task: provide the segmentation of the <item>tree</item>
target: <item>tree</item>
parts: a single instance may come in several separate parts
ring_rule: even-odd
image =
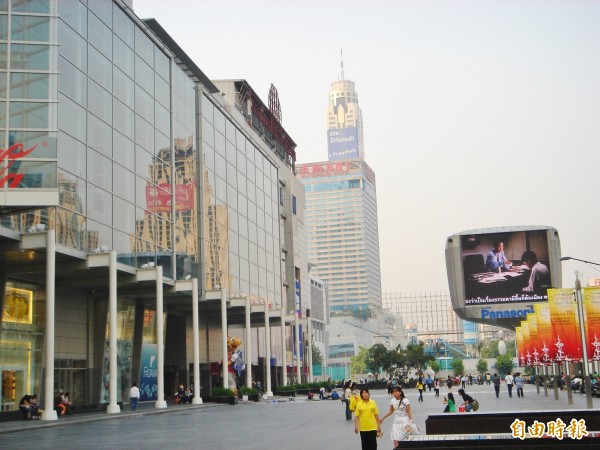
[[[423,370],[429,362],[435,359],[432,355],[425,354],[424,349],[424,343],[419,341],[419,344],[408,344],[406,348],[400,352],[399,362],[403,364],[406,369],[415,368],[419,373],[420,376]]]
[[[374,344],[368,351],[367,364],[367,368],[370,372],[374,373],[378,373],[380,368],[387,372],[387,371],[390,366],[390,355],[388,349],[382,344]]]
[[[318,365],[322,365],[324,360],[323,356],[318,346],[316,346],[314,342],[315,341],[311,342],[312,352],[312,362],[313,366]]]
[[[434,360],[430,364],[431,368],[436,375],[440,372],[441,368],[441,366],[439,362]]]
[[[480,359],[477,364],[476,369],[478,373],[482,374],[487,372],[489,368],[488,365],[487,361],[483,359]]]
[[[462,359],[456,358],[454,358],[451,364],[455,375],[464,375],[464,365]]]
[[[502,375],[507,374],[511,372],[514,366],[512,357],[507,354],[505,355],[501,355],[496,358],[496,365],[495,363],[496,368],[500,373]]]
[[[359,353],[350,359],[350,373],[353,374],[364,373],[367,371],[367,367],[368,349],[364,347],[360,346],[359,349]]]

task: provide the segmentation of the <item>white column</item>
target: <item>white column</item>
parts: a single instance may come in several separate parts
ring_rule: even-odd
[[[308,382],[311,383],[313,382],[313,375],[312,352],[312,318],[307,314],[307,332],[308,336],[307,343],[307,360],[309,372],[308,373]]]
[[[222,368],[223,388],[229,388],[228,381],[228,363],[227,340],[227,305],[226,303],[227,293],[225,289],[221,289],[221,317],[222,339]]]
[[[248,388],[252,388],[252,372],[251,365],[252,367],[251,338],[251,304],[249,296],[247,296],[245,302],[245,324],[246,330],[245,334],[246,364],[246,385]]]
[[[55,230],[47,230],[46,261],[46,316],[45,339],[45,375],[44,380],[45,384],[44,399],[45,406],[42,415],[42,420],[58,420],[57,413],[54,409],[54,367],[55,345]]]
[[[202,404],[203,402],[200,393],[200,360],[199,337],[199,327],[198,282],[198,278],[192,278],[192,317],[193,325],[192,323],[193,335],[193,353],[194,375],[194,396],[192,400],[192,404]]]
[[[284,386],[288,384],[287,373],[287,360],[286,337],[285,314],[285,308],[282,304],[281,311],[281,335],[282,357],[282,366],[283,376],[282,381]]]
[[[296,311],[294,312],[295,318],[295,322],[294,322],[296,338],[295,344],[296,362],[296,371],[297,379],[296,384],[300,384],[302,381],[301,374],[300,342],[302,338],[299,331],[299,321],[298,312]]]
[[[106,412],[110,414],[114,414],[122,412],[117,402],[118,386],[117,382],[118,378],[117,357],[117,335],[118,333],[117,326],[117,256],[116,251],[112,250],[109,254],[109,378],[109,403]]]
[[[156,266],[156,317],[157,339],[157,400],[155,404],[155,409],[162,409],[167,408],[164,392],[164,330],[163,307],[163,270],[162,266]]]
[[[268,301],[266,298],[264,301],[265,329],[266,363],[266,374],[265,387],[267,396],[272,397],[273,395],[271,384],[271,367],[270,363],[271,355],[271,342],[269,318],[269,306]]]

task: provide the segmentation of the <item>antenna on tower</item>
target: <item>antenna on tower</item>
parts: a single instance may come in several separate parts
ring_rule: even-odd
[[[344,74],[343,57],[343,49],[340,49],[341,63],[341,74],[340,72],[341,81],[344,81],[345,79]]]

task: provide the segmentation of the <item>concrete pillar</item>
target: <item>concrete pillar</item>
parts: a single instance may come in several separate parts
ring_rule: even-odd
[[[267,396],[272,397],[273,395],[271,383],[271,344],[269,312],[269,306],[268,301],[266,298],[264,301],[265,331],[265,343],[266,348],[265,352],[266,364],[266,374],[265,387]]]
[[[157,400],[155,404],[155,409],[162,409],[167,408],[164,391],[164,338],[163,297],[163,270],[162,266],[156,266],[156,317],[157,339]]]
[[[300,352],[300,342],[302,338],[300,335],[299,319],[297,310],[295,312],[295,323],[294,321],[296,339],[295,343],[296,363],[296,372],[297,380],[296,384],[302,383],[301,372],[301,366],[300,361],[301,363]]]
[[[226,301],[227,297],[227,293],[225,289],[221,289],[221,318],[222,340],[222,366],[223,388],[229,388],[228,381],[228,363],[227,340],[227,306]]]
[[[42,420],[58,420],[57,413],[54,409],[54,368],[55,346],[55,247],[55,230],[48,230],[47,235],[46,258],[46,309],[45,344],[45,376],[44,380],[45,384],[44,397],[44,411],[42,414]]]
[[[245,325],[246,329],[245,332],[246,366],[246,385],[248,388],[252,388],[252,358],[251,331],[251,303],[248,295],[245,300]]]
[[[200,393],[200,360],[199,337],[199,327],[198,282],[198,278],[192,278],[192,317],[193,325],[192,323],[193,335],[193,354],[194,376],[194,396],[192,400],[192,404],[202,404],[203,402]]]
[[[306,351],[307,351],[308,375],[308,382],[311,383],[313,382],[313,375],[312,352],[312,320],[309,313],[307,315],[307,333],[308,337],[307,342],[307,347]]]
[[[117,402],[118,396],[118,388],[117,379],[118,381],[117,338],[118,331],[117,322],[117,256],[116,251],[112,250],[109,254],[109,378],[109,403],[106,412],[109,414],[121,413],[121,410]]]
[[[281,311],[281,336],[282,358],[282,366],[283,376],[282,381],[284,386],[288,384],[287,371],[287,358],[286,339],[286,335],[285,312],[285,308],[282,304]]]

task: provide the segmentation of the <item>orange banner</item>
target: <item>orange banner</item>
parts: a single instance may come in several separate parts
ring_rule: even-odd
[[[586,338],[588,357],[589,361],[600,361],[600,288],[595,287],[584,288],[584,302],[586,322]]]
[[[521,328],[523,340],[523,349],[525,358],[525,362],[524,366],[532,366],[532,356],[530,350],[530,346],[529,325],[528,320],[523,320],[521,323]]]
[[[534,304],[534,309],[536,317],[538,342],[540,343],[541,357],[541,362],[546,365],[551,364],[555,354],[555,349],[553,343],[553,337],[549,306],[547,303]]]
[[[526,358],[524,350],[522,330],[520,326],[519,326],[515,328],[516,339],[517,351],[518,355],[519,366],[524,367],[525,367]]]
[[[555,359],[557,362],[579,360],[582,358],[581,345],[581,340],[577,317],[576,305],[572,289],[548,289],[548,299],[555,351]]]
[[[536,367],[541,365],[541,347],[540,343],[538,339],[538,335],[536,315],[533,313],[527,314],[527,320],[529,327],[529,347],[531,355],[531,364]]]

